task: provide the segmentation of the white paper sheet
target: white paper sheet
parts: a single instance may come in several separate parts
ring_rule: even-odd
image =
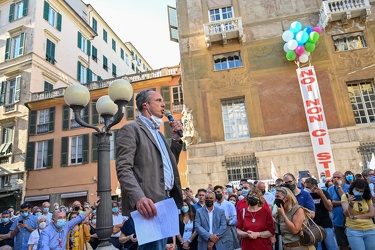
[[[158,240],[174,236],[179,234],[179,224],[178,209],[175,203],[174,199],[170,198],[156,203],[155,204],[157,211],[157,216],[150,219],[145,218],[137,211],[130,212],[134,222],[135,226],[136,236],[138,240],[138,244],[141,245]]]

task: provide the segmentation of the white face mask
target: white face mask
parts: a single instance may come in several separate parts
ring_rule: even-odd
[[[150,116],[151,121],[154,123],[155,127],[157,127],[157,129],[160,128],[160,127],[162,124],[163,123],[162,118],[159,118],[153,115],[149,109],[147,109],[148,112]]]
[[[39,225],[40,230],[41,229],[44,229],[47,225],[47,223],[45,222],[41,222]]]

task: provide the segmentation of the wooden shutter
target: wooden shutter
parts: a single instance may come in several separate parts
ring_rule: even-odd
[[[69,141],[69,137],[62,137],[61,140],[61,166],[64,167],[64,166],[68,166],[68,153]]]
[[[87,55],[90,56],[91,54],[91,41],[87,40]]]
[[[92,58],[95,60],[97,60],[97,51],[96,47],[92,46]]]
[[[97,133],[92,133],[92,162],[97,162],[98,160],[98,154],[97,150],[98,138],[96,134]]]
[[[164,100],[165,104],[166,110],[170,110],[171,109],[170,94],[170,87],[168,86],[162,86],[161,90],[162,92],[161,94]]]
[[[90,105],[86,105],[83,110],[83,120],[87,123],[89,123],[89,113]]]
[[[82,48],[82,43],[81,45],[82,39],[81,41],[82,36],[80,32],[78,30],[78,37],[77,44],[79,48]]]
[[[92,82],[92,72],[90,68],[87,68],[86,70],[86,74],[87,78],[86,76],[87,80],[86,81],[87,83]]]
[[[84,134],[83,137],[83,146],[82,159],[82,163],[84,164],[88,163],[89,157],[89,134]]]
[[[52,139],[50,140],[48,140],[47,158],[47,164],[46,168],[52,168],[53,166],[53,152],[54,140]]]
[[[11,38],[7,38],[6,41],[5,57],[5,60],[9,60],[10,58],[10,50],[11,42]]]
[[[50,48],[50,56],[52,60],[52,64],[54,64],[56,60],[55,59],[55,44],[53,42],[49,42],[51,43]]]
[[[31,135],[35,135],[36,133],[36,127],[37,123],[36,125],[37,119],[37,111],[35,110],[30,110],[29,115],[29,123],[28,134]]]
[[[69,129],[70,119],[70,109],[68,105],[64,105],[63,108],[63,119],[62,130],[67,130]]]
[[[51,107],[49,110],[49,126],[48,130],[49,132],[53,132],[54,131],[55,119],[55,107]]]
[[[91,105],[92,109],[91,107],[92,113],[92,125],[97,125],[99,122],[99,113],[97,112],[96,105],[97,99],[95,100],[93,100]]]
[[[23,16],[26,16],[28,13],[28,0],[24,0],[23,3]]]
[[[20,42],[19,55],[23,55],[24,53],[25,37],[25,32],[22,32],[20,35]]]
[[[99,81],[103,79],[102,78],[101,76],[97,76],[97,80]]]
[[[62,27],[62,15],[59,13],[57,13],[57,26],[56,27],[58,31],[61,31]]]
[[[49,17],[49,9],[50,7],[48,2],[44,1],[44,7],[43,14],[43,18],[48,21]]]
[[[13,2],[10,6],[9,15],[9,22],[12,22],[14,19],[15,5]]]
[[[4,105],[6,100],[7,83],[7,82],[8,81],[3,81],[0,87],[1,87],[0,92],[0,106]]]
[[[49,91],[53,90],[53,85],[52,84],[47,82],[48,81],[44,81],[44,91]]]
[[[27,146],[26,157],[26,161],[25,166],[26,170],[33,170],[34,168],[35,146],[35,142],[28,142]]]
[[[81,70],[80,72],[81,67],[81,63],[79,60],[77,63],[77,80],[80,81],[81,79]]]
[[[92,27],[95,32],[97,32],[97,21],[93,16],[92,21]]]
[[[20,97],[21,81],[21,76],[17,76],[16,79],[15,94],[15,102],[19,102],[20,101]]]

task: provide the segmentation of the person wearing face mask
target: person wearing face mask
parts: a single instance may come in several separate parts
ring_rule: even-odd
[[[42,205],[42,215],[46,216],[47,220],[47,224],[48,222],[49,224],[52,218],[52,213],[50,213],[50,203],[46,201],[47,202],[43,202]]]
[[[373,205],[372,198],[368,182],[364,180],[355,180],[351,185],[349,189],[348,194],[343,194],[341,198],[343,211],[346,217],[346,233],[351,249],[355,250],[359,249],[370,250],[374,249],[375,245],[375,225],[372,220],[375,216],[375,210]]]
[[[212,249],[221,250],[228,250],[227,242],[228,240],[226,236],[227,225],[225,215],[225,211],[219,208],[214,206],[215,195],[216,194],[209,190],[205,196],[205,207],[197,211],[195,222],[195,228],[198,234],[198,250],[214,250]]]
[[[45,229],[47,225],[47,220],[46,216],[42,215],[37,216],[37,220],[38,228],[31,233],[28,242],[28,250],[37,250],[38,243],[41,231]]]
[[[270,238],[274,235],[274,223],[270,209],[267,209],[264,205],[264,199],[261,191],[256,188],[252,188],[249,192],[245,198],[248,205],[247,208],[243,208],[237,215],[237,232],[238,236],[242,239],[242,244],[241,246],[243,250],[258,249],[271,250],[272,246]]]
[[[375,179],[375,173],[373,169],[367,168],[368,169],[364,169],[362,173],[363,178],[369,183],[369,187],[372,197],[373,202],[375,202],[375,185],[374,187]]]
[[[236,208],[237,208],[238,198],[239,197],[235,194],[233,194],[229,196],[228,201],[234,205],[235,207]]]
[[[35,207],[34,210],[33,214],[38,218],[41,214],[42,216],[42,208],[38,207]]]
[[[186,249],[197,250],[197,233],[195,229],[195,216],[196,212],[194,206],[190,205],[189,199],[185,199],[183,205],[181,209],[181,213],[179,217],[179,225],[180,233],[177,237],[177,249],[182,250],[182,249]]]
[[[7,210],[6,210],[1,213],[0,226],[0,248],[4,246],[8,246],[13,247],[13,240],[11,237],[10,233],[10,229],[13,223],[10,218],[11,218],[11,215],[9,211]]]
[[[351,184],[354,180],[354,174],[350,171],[346,171],[344,174],[345,178],[345,182],[349,185],[351,185]]]
[[[97,249],[98,243],[99,245],[99,240],[97,235],[96,232],[96,222],[97,218],[95,213],[94,215],[92,212],[89,222],[89,227],[90,237],[91,235],[90,240],[89,242],[92,248],[93,249]]]
[[[178,208],[181,208],[183,202],[180,178],[177,166],[183,143],[180,136],[184,126],[178,121],[167,122],[163,122],[163,117],[165,110],[165,104],[163,98],[158,92],[148,89],[138,93],[136,97],[136,105],[138,110],[141,114],[135,122],[128,123],[121,128],[117,134],[116,143],[116,167],[118,179],[122,188],[122,202],[123,214],[129,216],[130,212],[136,210],[146,219],[153,218],[157,213],[155,203],[168,198],[173,198]],[[141,250],[149,249],[156,250],[165,250],[167,239],[163,239],[152,242],[140,246]],[[172,133],[170,146],[159,130],[161,125],[165,126],[169,125]]]
[[[57,250],[65,250],[67,245],[68,233],[72,228],[80,223],[96,209],[100,203],[100,199],[98,196],[92,207],[83,213],[79,213],[77,217],[71,220],[66,221],[66,213],[58,210],[54,211],[53,214],[51,223],[43,230],[41,232],[40,237],[38,243],[38,250],[48,250],[52,249]]]
[[[119,203],[116,201],[112,201],[112,210],[113,230],[113,235],[112,233],[110,242],[114,245],[113,246],[119,249],[122,249],[122,245],[119,241],[119,239],[121,232],[120,233],[121,228],[126,220],[129,218],[126,216],[121,215],[119,211]]]
[[[10,229],[11,234],[11,238],[15,238],[14,243],[14,248],[17,249],[27,249],[28,247],[28,240],[32,231],[34,231],[37,227],[37,217],[32,214],[31,211],[31,207],[28,203],[24,203],[20,206],[20,210],[21,214],[13,223]]]
[[[263,196],[263,197],[267,202],[271,210],[275,199],[275,196],[271,193],[266,191],[266,186],[264,182],[260,181],[259,181],[256,186],[261,192]]]

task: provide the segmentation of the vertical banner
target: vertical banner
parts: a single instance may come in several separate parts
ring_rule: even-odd
[[[305,110],[306,117],[313,149],[316,164],[318,173],[324,172],[327,177],[331,177],[335,171],[333,156],[330,141],[327,125],[321,98],[316,74],[313,66],[302,68],[298,68],[297,73],[303,101]]]

